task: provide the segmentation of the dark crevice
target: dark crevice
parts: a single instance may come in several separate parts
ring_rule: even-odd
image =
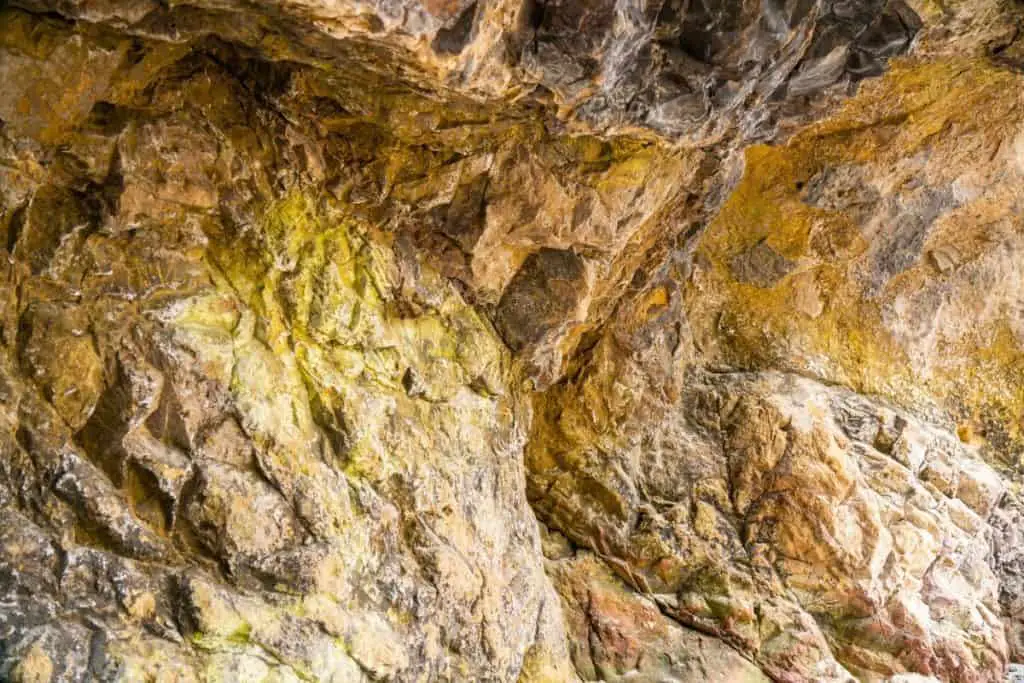
[[[1024,29],[1018,26],[1013,31],[1009,39],[991,48],[989,52],[990,58],[994,64],[1014,72],[1024,74],[1024,38]]]
[[[6,247],[8,254],[13,254],[18,240],[24,227],[27,205],[28,204],[24,204],[15,209],[7,226]]]
[[[461,13],[455,23],[449,28],[443,28],[438,31],[432,42],[432,49],[439,54],[456,55],[461,53],[471,39],[474,26],[478,3],[474,2]]]

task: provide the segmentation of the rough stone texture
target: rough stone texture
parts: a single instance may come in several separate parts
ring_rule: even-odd
[[[569,643],[576,669],[584,679],[616,681],[631,680],[657,681],[666,680],[697,680],[724,683],[762,683],[770,680],[759,669],[721,641],[685,628],[672,619],[662,614],[655,602],[630,590],[593,554],[585,551],[574,552],[563,537],[560,543],[556,537],[548,540],[546,550],[551,556],[548,570],[564,601]]]
[[[768,681],[1003,681],[1024,663],[1024,316],[1024,8],[1012,0],[744,0],[446,0],[274,1],[18,0],[0,5],[0,569],[0,681]]]
[[[531,494],[539,516],[578,543],[590,546],[673,619],[719,636],[750,656],[776,680],[839,680],[911,670],[934,675],[943,680],[999,680],[1006,655],[1004,627],[999,616],[999,580],[988,560],[994,530],[986,522],[1005,490],[1001,478],[949,433],[881,404],[792,375],[732,373],[686,376],[686,389],[660,406],[645,405],[643,429],[627,422],[614,432],[596,433],[598,426],[565,410],[536,441],[560,444],[552,463],[542,461],[552,450],[530,448]],[[589,374],[564,390],[587,394],[601,377]],[[572,405],[570,397],[556,396],[554,403]],[[622,404],[606,406],[613,420]]]

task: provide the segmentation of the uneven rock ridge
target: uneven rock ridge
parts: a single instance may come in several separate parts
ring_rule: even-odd
[[[1016,0],[493,0],[12,0],[0,4],[0,574],[0,681],[278,681],[999,682],[1024,654],[1024,6]]]

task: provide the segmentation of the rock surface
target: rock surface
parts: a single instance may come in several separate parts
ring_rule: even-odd
[[[1004,681],[1024,662],[1024,154],[1024,8],[1011,0],[746,0],[448,0],[163,3],[156,0],[16,0],[0,5],[0,591],[0,681],[782,681]]]

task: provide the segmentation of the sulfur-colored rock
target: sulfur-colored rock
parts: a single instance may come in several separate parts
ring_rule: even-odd
[[[153,0],[11,0],[0,9],[0,681],[364,681],[997,682],[1015,674],[1024,658],[1024,559],[1020,547],[1024,396],[1024,250],[1024,8],[1002,0],[617,1],[415,0],[160,3]]]

